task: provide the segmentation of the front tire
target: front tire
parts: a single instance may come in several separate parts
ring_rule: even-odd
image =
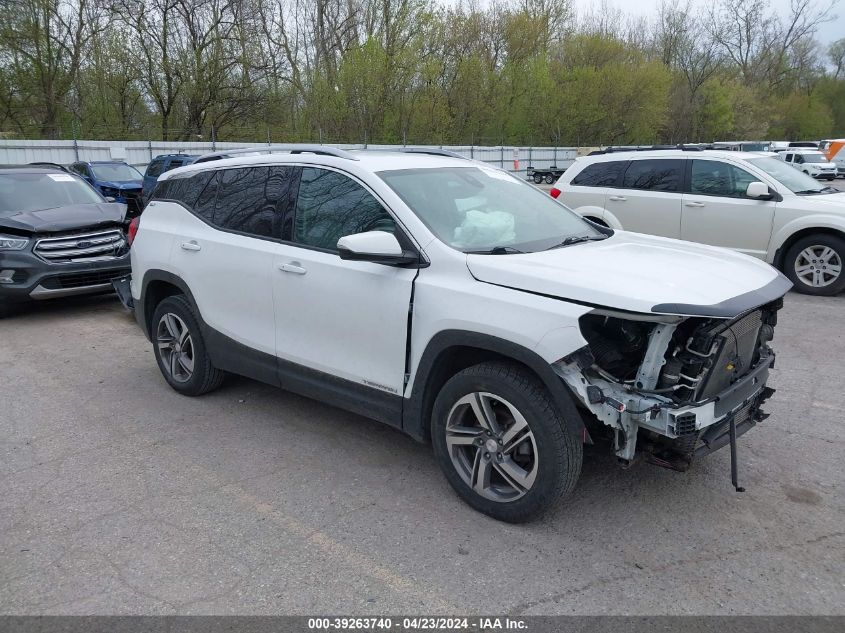
[[[550,174],[547,174],[545,178],[545,182],[550,185],[555,183],[555,179],[554,175]]]
[[[531,373],[519,365],[501,362],[489,362],[473,366],[456,374],[442,388],[435,401],[431,425],[434,451],[439,464],[450,485],[473,508],[496,519],[513,523],[525,522],[542,514],[573,489],[580,474],[583,448],[580,439],[568,430],[562,414],[541,382]]]
[[[198,320],[191,304],[184,295],[175,295],[166,298],[158,304],[153,315],[151,331],[155,356],[162,374],[172,388],[183,395],[198,396],[216,389],[222,384],[224,373],[212,365],[205,346]]]
[[[842,266],[845,261],[845,239],[834,235],[824,234],[816,234],[799,239],[787,252],[784,261],[784,272],[793,283],[796,290],[801,293],[820,296],[829,296],[837,294],[845,288],[845,273]]]

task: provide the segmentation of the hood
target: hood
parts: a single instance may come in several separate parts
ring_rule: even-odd
[[[79,229],[91,229],[118,224],[124,221],[127,208],[125,204],[111,203],[101,203],[97,204],[88,204],[72,205],[36,211],[23,212],[6,217],[0,217],[0,229],[4,228],[31,233],[46,233]]]
[[[819,194],[803,195],[799,196],[803,202],[808,202],[814,205],[818,204],[822,206],[826,212],[836,211],[845,212],[845,192],[839,193]]]
[[[640,313],[652,313],[731,318],[752,308],[777,299],[787,292],[792,285],[783,275],[762,261],[724,249],[653,236],[617,231],[612,237],[601,241],[584,243],[537,253],[504,255],[467,255],[467,265],[472,275],[480,281],[584,304]]]
[[[131,181],[97,181],[99,187],[108,187],[121,190],[138,189],[142,187],[142,180],[133,180]]]

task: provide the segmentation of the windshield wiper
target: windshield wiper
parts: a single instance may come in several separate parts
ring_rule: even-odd
[[[819,189],[805,190],[794,192],[798,195],[806,195],[823,193],[827,190],[833,188],[829,187]]]
[[[484,254],[495,255],[518,254],[524,254],[524,251],[508,246],[496,246],[489,249],[466,251],[467,254]]]
[[[566,238],[558,244],[550,247],[547,250],[565,247],[580,243],[592,241],[599,241],[607,239],[608,235],[598,235],[594,236],[571,236]]]

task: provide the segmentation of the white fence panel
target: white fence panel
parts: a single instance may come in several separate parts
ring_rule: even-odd
[[[173,153],[198,154],[248,147],[260,147],[266,143],[166,141],[136,141],[0,140],[0,164],[24,164],[32,162],[49,162],[67,165],[77,161],[123,160],[142,171],[156,155]],[[575,148],[495,146],[468,146],[415,145],[406,147],[440,149],[452,151],[467,157],[494,165],[524,176],[528,167],[543,169],[555,166],[560,169],[568,167],[578,155]],[[400,145],[327,144],[327,146],[345,149],[401,149]],[[518,156],[518,168],[513,159]]]

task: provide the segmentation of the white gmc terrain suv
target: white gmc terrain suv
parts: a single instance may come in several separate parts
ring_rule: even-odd
[[[163,174],[146,209],[131,229],[131,302],[167,382],[180,393],[196,396],[220,386],[225,371],[251,377],[387,423],[422,441],[430,441],[447,480],[471,506],[498,519],[515,522],[533,517],[573,489],[580,473],[583,443],[605,442],[624,464],[642,456],[660,465],[684,470],[693,459],[729,444],[735,458],[736,438],[765,417],[759,406],[773,393],[765,384],[775,357],[769,345],[788,280],[764,262],[722,249],[617,231],[589,223],[534,187],[498,169],[438,151],[344,151],[322,146],[279,146],[262,155],[209,155],[190,165]]]

